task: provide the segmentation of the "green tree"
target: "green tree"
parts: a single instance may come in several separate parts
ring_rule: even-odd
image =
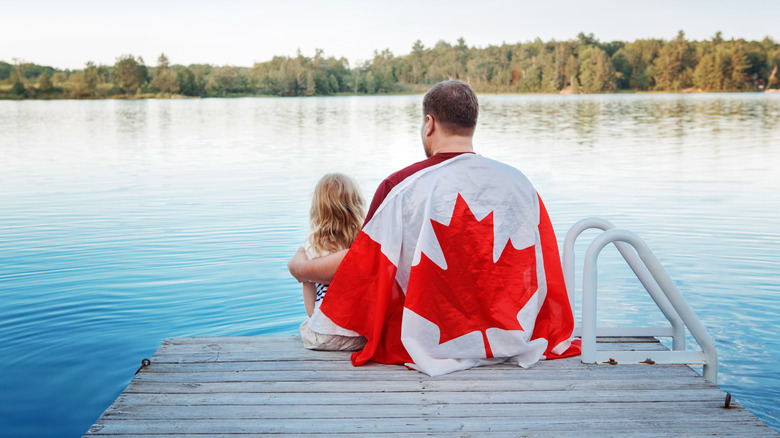
[[[745,80],[745,75],[751,67],[751,65],[746,54],[744,45],[740,41],[736,41],[733,45],[728,55],[729,73],[730,73],[727,78],[728,89],[748,89],[749,87]]]
[[[363,84],[362,89],[365,92],[369,94],[375,94],[377,90],[377,83],[373,74],[369,69],[364,76]]]
[[[568,55],[564,69],[564,72],[567,79],[572,87],[572,93],[579,93],[579,81],[578,77],[579,71],[579,59],[572,53]]]
[[[627,88],[635,90],[647,90],[655,85],[653,80],[654,70],[653,64],[658,55],[661,45],[660,40],[637,40],[621,47],[612,57],[615,70],[621,72],[620,83],[624,85],[627,84]]]
[[[37,84],[37,88],[41,91],[46,92],[51,90],[53,86],[51,79],[47,72],[43,72],[38,78]]]
[[[245,83],[237,68],[232,66],[223,66],[214,70],[211,75],[211,81],[208,87],[224,96],[228,93],[235,93],[245,91]]]
[[[188,67],[184,67],[176,73],[177,84],[180,92],[186,96],[200,96],[201,94],[198,86],[195,80],[195,76],[192,71]]]
[[[71,96],[76,99],[80,99],[89,98],[94,96],[94,89],[90,89],[90,87],[85,77],[85,71],[77,71],[70,75],[68,82],[69,83]]]
[[[618,52],[613,55],[611,59],[615,71],[616,81],[616,89],[630,89],[630,81],[632,69],[627,59],[624,54]]]
[[[393,91],[394,85],[398,82],[395,73],[395,58],[388,48],[380,52],[374,51],[374,58],[368,66],[368,72],[366,75],[366,88],[368,93],[387,93]]]
[[[68,74],[67,73],[62,71],[58,71],[52,75],[52,82],[56,85],[60,85],[66,82],[68,78]]]
[[[705,91],[718,91],[722,89],[723,83],[723,77],[722,72],[717,66],[716,54],[712,53],[708,53],[701,58],[694,71],[693,76],[693,85],[696,87]]]
[[[456,79],[463,79],[467,77],[468,70],[467,69],[467,63],[469,55],[469,49],[465,42],[464,38],[460,37],[457,41],[457,45],[453,48],[455,57],[455,73]]]
[[[778,70],[780,66],[780,46],[775,41],[768,37],[766,37],[761,42],[761,49],[766,55],[766,67],[762,76],[765,80],[767,88],[777,88],[777,84],[780,82],[778,79]]]
[[[14,70],[16,74],[16,81],[24,81],[26,71],[29,65],[23,59],[17,58],[12,58]]]
[[[580,46],[598,45],[599,43],[597,39],[595,39],[594,34],[590,33],[586,35],[584,32],[580,32],[577,36],[577,42],[578,40]]]
[[[316,49],[314,58],[305,57],[299,52],[297,56],[293,58],[275,56],[271,61],[256,64],[248,71],[247,80],[258,83],[262,94],[284,96],[296,96],[325,95],[345,91],[354,85],[355,76],[349,72],[347,61],[343,58],[325,57],[321,49]]]
[[[213,69],[211,65],[205,64],[193,64],[187,67],[192,73],[194,78],[194,82],[196,85],[198,92],[197,96],[206,96],[206,88],[209,78]]]
[[[176,72],[169,69],[169,61],[163,52],[158,58],[155,74],[150,85],[156,89],[163,93],[175,93],[179,91],[179,81]]]
[[[411,55],[410,56],[411,62],[411,68],[412,82],[417,83],[427,76],[427,72],[426,63],[424,62],[425,54],[425,47],[419,39],[413,43]]]
[[[2,61],[0,61],[0,81],[3,81],[9,79],[14,68],[12,64]]]
[[[677,91],[684,88],[690,87],[692,83],[693,70],[695,66],[695,53],[690,43],[685,39],[683,31],[679,31],[676,39],[668,42],[662,46],[657,58],[654,62],[655,71],[654,78],[657,89],[668,91]]]
[[[153,80],[151,85],[163,93],[176,93],[180,91],[179,78],[177,73],[169,69],[167,69],[158,72]]]
[[[101,66],[96,66],[93,61],[88,61],[85,65],[85,67],[83,71],[84,79],[88,92],[91,96],[95,96],[97,93],[97,86],[105,82],[105,69]]]
[[[579,77],[582,90],[586,93],[596,93],[613,92],[616,87],[616,77],[614,68],[612,63],[604,50],[594,45],[581,47],[580,56],[580,68]]]
[[[306,83],[304,94],[306,96],[313,96],[317,90],[316,82],[314,76],[314,72],[311,70],[306,70],[306,76],[305,85]]]
[[[141,58],[136,59],[133,55],[123,55],[118,58],[114,66],[111,74],[113,83],[122,91],[126,94],[135,94],[142,86],[146,85],[148,78],[148,71]]]
[[[341,87],[338,80],[335,75],[331,73],[329,76],[330,89],[331,89],[333,93],[336,93],[340,91]]]
[[[55,69],[49,66],[43,66],[32,63],[26,63],[25,68],[24,77],[30,80],[39,78],[41,74],[45,73],[50,76],[55,73]]]
[[[557,43],[553,41],[548,46],[547,51],[549,55],[545,61],[543,76],[544,76],[544,90],[548,92],[557,92],[565,88],[570,81],[570,77],[569,73],[571,69],[568,65],[569,60],[573,57],[573,49],[571,44],[563,42]],[[572,73],[576,74],[578,68]]]
[[[305,62],[308,67],[307,76],[307,86],[306,95],[329,95],[338,91],[338,88],[333,88],[330,79],[330,60],[324,57],[324,51],[321,49],[316,49],[314,58],[309,62]],[[313,91],[309,88],[313,81]],[[309,79],[309,72],[312,74]]]
[[[169,65],[169,60],[167,56],[163,53],[161,53],[158,58],[157,63],[157,68],[160,69],[168,69]]]
[[[12,95],[19,96],[26,96],[26,88],[23,82],[19,78],[18,74],[15,72],[12,73],[10,78],[12,85],[10,91]]]
[[[702,53],[693,74],[693,82],[696,87],[709,91],[733,91],[751,89],[751,82],[745,80],[746,75],[751,79],[758,79],[761,69],[753,70],[749,59],[746,53],[746,45],[741,41],[721,41],[717,37],[700,48]],[[759,59],[763,66],[766,62]]]
[[[572,94],[580,94],[581,92],[581,88],[579,82],[579,80],[577,76],[572,76],[571,79],[571,90]]]

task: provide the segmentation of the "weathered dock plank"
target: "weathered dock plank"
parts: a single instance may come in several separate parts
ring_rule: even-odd
[[[296,337],[234,337],[228,338],[176,338],[166,340],[151,359],[151,365],[143,369],[87,432],[85,437],[110,436],[131,438],[197,435],[219,437],[284,435],[289,436],[397,435],[408,436],[541,436],[575,434],[579,436],[612,435],[671,436],[780,436],[735,402],[730,409],[723,409],[724,393],[685,365],[584,365],[576,358],[542,362],[529,370],[506,364],[477,368],[434,378],[401,367],[375,364],[356,368],[348,362],[348,353],[306,351]],[[653,338],[606,338],[602,349],[614,348],[659,351],[665,348]]]

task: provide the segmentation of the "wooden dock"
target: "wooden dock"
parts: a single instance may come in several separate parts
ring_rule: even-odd
[[[374,364],[352,368],[347,353],[306,351],[297,337],[264,337],[176,338],[166,339],[151,359],[151,364],[138,373],[124,391],[83,436],[88,437],[108,436],[137,437],[187,436],[238,437],[269,435],[303,435],[336,436],[351,435],[442,436],[741,436],[780,436],[733,400],[729,409],[724,408],[725,393],[685,365],[583,365],[579,357],[541,362],[529,370],[510,365],[482,367],[433,378],[403,367]],[[612,338],[599,348],[666,349],[654,338]]]

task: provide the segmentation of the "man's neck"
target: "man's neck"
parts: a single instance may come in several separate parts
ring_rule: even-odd
[[[443,153],[473,152],[473,144],[472,137],[456,136],[448,136],[441,141],[432,145],[431,149],[432,155]]]

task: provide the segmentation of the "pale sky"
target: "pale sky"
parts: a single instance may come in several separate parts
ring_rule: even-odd
[[[164,52],[173,64],[209,63],[215,65],[251,66],[255,62],[268,61],[275,55],[294,56],[299,48],[305,56],[313,56],[316,48],[322,48],[327,56],[345,57],[351,62],[373,58],[374,50],[390,49],[395,55],[408,54],[417,38],[428,48],[441,39],[453,44],[461,36],[469,46],[484,47],[493,44],[524,42],[539,38],[545,41],[574,39],[579,32],[592,33],[601,41],[653,38],[673,39],[681,29],[689,40],[709,39],[720,29],[725,39],[736,38],[760,40],[767,36],[780,41],[780,0],[760,0],[744,3],[729,1],[669,1],[544,0],[526,1],[496,0],[449,1],[401,0],[376,2],[365,0],[279,0],[275,1],[221,0],[0,0],[0,61],[12,62],[13,58],[59,68],[81,69],[88,60],[111,66],[120,55],[129,54],[143,57],[147,65],[154,66],[159,55]]]

